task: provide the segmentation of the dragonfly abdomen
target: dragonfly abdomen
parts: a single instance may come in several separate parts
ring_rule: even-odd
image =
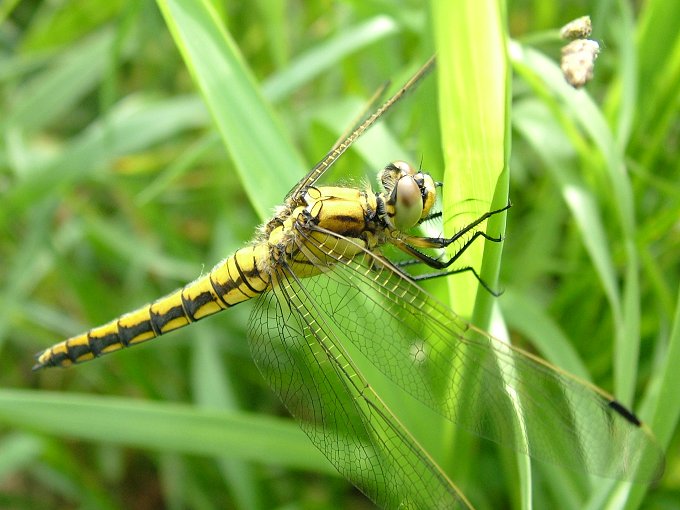
[[[207,274],[171,293],[103,325],[68,339],[45,350],[38,355],[34,370],[49,366],[65,367],[90,360],[105,354],[158,337],[259,295],[269,287],[269,277],[258,268],[257,259],[268,246],[264,243],[243,248],[217,265]]]

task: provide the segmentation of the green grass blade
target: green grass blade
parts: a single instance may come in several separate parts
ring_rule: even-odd
[[[680,292],[677,297],[675,314],[663,361],[653,386],[648,393],[643,406],[642,415],[654,432],[659,443],[664,450],[668,449],[680,422],[680,403],[677,397],[677,389],[680,385],[680,374],[677,369],[680,364]],[[643,500],[650,488],[644,485],[633,485],[621,482],[608,484],[596,495],[602,503],[598,507],[612,509],[623,508],[627,510],[633,510],[641,507]],[[668,458],[669,462],[674,462],[675,458]]]
[[[592,379],[585,365],[569,340],[559,327],[541,307],[538,303],[524,294],[508,288],[500,298],[500,305],[509,327],[520,333],[532,343],[539,351],[543,358],[577,376],[585,380]]]
[[[638,268],[639,264],[634,239],[636,231],[632,190],[630,180],[625,171],[622,149],[618,145],[602,113],[592,99],[582,91],[576,91],[565,82],[557,65],[546,57],[534,50],[513,46],[513,64],[541,96],[561,124],[562,128],[574,138],[578,139],[577,129],[581,129],[589,135],[590,142],[578,141],[576,145],[583,168],[592,171],[611,192],[625,250],[626,264],[622,286],[618,285],[611,271],[606,268],[614,263],[605,264],[607,247],[594,222],[588,220],[592,215],[575,214],[585,243],[590,249],[611,306],[615,330],[615,386],[617,396],[628,405],[632,402],[636,376],[640,334],[640,325]],[[591,144],[600,152],[602,164],[593,156]],[[564,193],[571,192],[570,188],[565,186]]]
[[[109,30],[101,30],[55,57],[50,68],[40,73],[22,90],[22,94],[13,101],[11,113],[4,119],[0,120],[0,128],[7,131],[34,131],[52,123],[71,108],[87,94],[104,75],[106,70],[107,60],[113,41],[113,33]]]
[[[263,98],[255,81],[245,64],[237,47],[222,25],[207,1],[157,0],[184,60],[202,94],[210,112],[235,165],[241,181],[254,207],[262,219],[269,217],[271,209],[281,201],[282,190],[290,189],[304,173],[305,166]]]
[[[440,121],[442,134],[442,147],[445,162],[444,207],[445,211],[460,211],[463,203],[465,213],[455,217],[456,225],[448,225],[448,231],[453,232],[494,207],[501,207],[507,203],[508,191],[508,174],[504,173],[509,155],[506,150],[509,123],[507,119],[509,84],[509,78],[506,60],[502,7],[494,2],[483,3],[467,2],[460,4],[441,2],[435,4],[434,18],[437,37]],[[450,280],[451,299],[460,315],[471,317],[478,283],[471,275]],[[460,267],[471,266],[481,271],[483,252],[489,247],[493,253],[494,261],[488,260],[486,271],[482,276],[491,287],[496,284],[501,251],[480,242],[473,245],[460,260]],[[480,303],[486,301],[483,325],[489,317],[491,299],[481,298]],[[497,235],[503,231],[502,225],[496,224],[492,234]]]
[[[21,211],[44,199],[49,199],[57,192],[85,180],[98,169],[110,165],[122,155],[143,150],[182,131],[204,125],[206,121],[206,114],[200,102],[193,97],[180,97],[161,101],[149,101],[142,99],[132,98],[113,107],[109,113],[109,117],[96,121],[82,132],[65,143],[58,154],[43,161],[33,161],[25,174],[4,194],[2,207],[0,211],[0,227]],[[30,147],[24,147],[23,151],[29,151]]]
[[[180,404],[141,402],[122,398],[16,390],[1,390],[0,395],[0,421],[6,425],[24,428],[61,437],[123,445],[162,451],[221,457],[228,455],[235,458],[329,473],[335,473],[327,461],[309,442],[298,426],[290,421],[251,414],[200,409]],[[80,416],[89,416],[83,421]]]
[[[509,117],[510,78],[506,53],[505,7],[502,2],[434,2],[433,16],[437,46],[440,123],[443,155],[445,166],[443,200],[445,228],[449,235],[489,210],[505,206],[508,201],[509,178],[508,167],[510,142]],[[495,298],[481,289],[476,279],[469,274],[448,280],[450,300],[456,313],[469,318],[477,325],[486,329],[490,323]],[[493,288],[497,285],[502,248],[500,243],[474,242],[457,263],[457,267],[473,267],[484,281]],[[471,442],[448,427],[449,436],[448,450],[453,458],[473,458]],[[521,491],[525,505],[530,505],[531,479],[528,459],[524,459],[516,464],[522,480]],[[487,231],[494,236],[502,235],[505,229],[505,213],[494,217],[488,222]],[[455,462],[456,479],[464,480],[472,467]],[[505,330],[500,324],[499,331]]]
[[[381,15],[343,31],[338,35],[302,54],[295,58],[288,67],[265,81],[262,88],[264,94],[272,101],[276,101],[286,96],[315,77],[339,65],[342,59],[376,42],[398,33],[399,28],[391,18]]]

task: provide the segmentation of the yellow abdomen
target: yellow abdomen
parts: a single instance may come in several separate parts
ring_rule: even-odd
[[[270,283],[270,277],[262,271],[256,262],[268,256],[266,242],[238,250],[235,254],[221,262],[207,274],[168,295],[103,325],[54,345],[38,355],[34,370],[49,366],[66,366],[90,360],[101,355],[152,339],[257,296],[266,290]]]

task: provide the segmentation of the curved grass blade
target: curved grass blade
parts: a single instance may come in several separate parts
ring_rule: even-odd
[[[280,123],[276,120],[244,62],[235,43],[221,25],[215,12],[207,1],[185,2],[178,0],[157,0],[179,49],[212,114],[213,119],[234,162],[241,181],[252,203],[262,219],[268,217],[272,207],[280,201],[281,189],[290,189],[304,172],[304,164],[288,140]],[[271,186],[273,171],[278,186]]]
[[[274,418],[239,412],[224,412],[177,404],[142,402],[120,398],[3,389],[0,393],[0,422],[15,427],[23,427],[61,437],[109,443],[163,451],[222,457],[228,452],[230,457],[332,473],[332,468],[308,444],[306,439],[292,423]],[[81,416],[87,416],[89,420],[83,421]]]

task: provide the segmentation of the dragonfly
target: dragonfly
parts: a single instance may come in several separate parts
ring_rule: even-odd
[[[472,508],[470,502],[428,450],[371,383],[366,363],[409,396],[461,429],[541,460],[603,477],[644,482],[658,478],[664,459],[649,429],[634,414],[605,391],[471,325],[423,289],[420,277],[410,275],[407,263],[392,260],[386,254],[388,246],[431,271],[424,278],[443,276],[472,270],[455,266],[460,256],[474,241],[502,242],[483,230],[487,219],[505,212],[510,205],[486,212],[450,237],[423,237],[417,227],[440,214],[434,212],[439,186],[428,173],[400,160],[389,164],[377,174],[381,189],[323,185],[318,181],[352,144],[436,67],[433,56],[398,90],[337,143],[286,196],[269,221],[260,228],[252,242],[217,264],[211,271],[170,294],[100,326],[56,344],[39,353],[34,368],[66,367],[145,342],[247,301],[254,300],[248,335],[252,355],[261,373],[314,444],[341,473],[381,508]],[[428,254],[450,246],[459,247],[450,257]]]

